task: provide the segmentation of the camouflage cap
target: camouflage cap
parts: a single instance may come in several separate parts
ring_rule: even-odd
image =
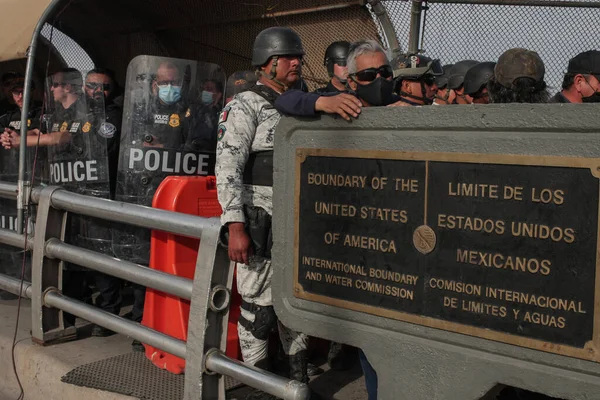
[[[251,71],[237,71],[230,75],[227,81],[226,86],[226,96],[232,96],[248,89],[256,83],[257,79],[256,74]]]
[[[530,78],[538,82],[543,81],[545,73],[545,67],[543,61],[536,52],[521,48],[514,48],[506,51],[500,56],[494,70],[495,80],[503,86],[510,88],[516,79],[523,78]]]

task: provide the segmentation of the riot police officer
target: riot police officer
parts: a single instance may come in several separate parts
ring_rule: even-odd
[[[11,88],[16,80],[23,77],[18,72],[10,71],[3,74],[0,78],[0,116],[10,112],[14,111],[17,107],[12,97]]]
[[[454,91],[455,95],[455,99],[454,104],[469,104],[473,101],[464,93],[464,79],[465,75],[469,68],[470,68],[478,63],[478,61],[472,60],[464,60],[458,62],[451,68],[449,72],[448,83],[448,88]]]
[[[338,93],[345,92],[348,73],[348,70],[346,62],[350,46],[350,43],[346,41],[336,41],[329,45],[325,53],[324,64],[326,67],[330,80],[326,86],[318,89],[314,92],[321,93]]]
[[[394,68],[395,86],[395,91],[400,97],[400,101],[394,104],[397,106],[412,106],[431,105],[437,92],[436,77],[442,75],[443,70],[439,60],[435,60],[425,56],[413,54],[407,54],[396,57],[392,62]]]
[[[496,64],[495,62],[482,62],[473,66],[466,72],[464,80],[464,94],[472,99],[472,103],[477,104],[489,104],[489,94],[487,88],[487,84],[494,74],[494,68]]]
[[[24,79],[21,75],[14,78],[10,86],[9,91],[11,97],[18,108],[8,112],[4,115],[0,117],[0,132],[6,132],[5,136],[9,136],[11,132],[20,131],[21,125],[21,112],[23,105],[23,93]],[[20,277],[23,261],[23,257],[28,254],[23,251],[10,246],[2,244],[0,247],[0,272],[7,274],[11,276]],[[0,181],[17,183],[18,178],[18,167],[19,153],[18,148],[10,148],[6,150],[0,150]],[[16,201],[7,199],[0,199],[0,224],[3,229],[17,230]],[[34,129],[39,128],[41,108],[36,105],[32,104],[28,113],[27,123],[28,129]],[[6,292],[0,291],[0,299],[10,298],[13,296]],[[29,274],[29,268],[27,267],[25,271],[25,278],[27,281]],[[28,232],[32,235],[32,224],[28,224]]]
[[[24,77],[22,75],[15,78],[10,86],[9,92],[18,108],[12,110],[1,116],[0,117],[0,132],[4,132],[8,130],[20,132],[21,126],[21,112],[23,105]],[[33,103],[29,110],[27,122],[28,130],[41,128],[40,127],[41,106]],[[35,86],[33,88],[35,91]]]
[[[223,210],[221,219],[228,236],[228,250],[230,259],[237,263],[237,280],[238,290],[242,298],[241,314],[238,324],[238,329],[244,362],[266,369],[270,368],[267,352],[267,339],[272,329],[278,327],[280,339],[288,359],[288,377],[307,383],[307,335],[290,330],[278,321],[274,311],[271,290],[272,267],[271,260],[272,234],[271,228],[273,171],[272,166],[273,135],[281,117],[273,105],[278,96],[296,83],[301,76],[302,58],[305,54],[300,37],[292,30],[286,27],[273,27],[261,31],[254,41],[252,63],[260,77],[256,86],[237,95],[223,110],[219,120],[216,170],[218,198]]]
[[[453,103],[455,99],[455,94],[452,90],[447,87],[448,85],[449,72],[453,65],[454,64],[447,64],[442,67],[443,71],[442,75],[436,77],[435,82],[438,89],[434,100],[433,105],[448,105]]]
[[[88,128],[84,125],[84,132],[89,129],[90,136],[98,139],[95,143],[91,141],[92,152],[107,160],[109,181],[107,186],[83,188],[83,194],[99,197],[114,199],[122,117],[122,109],[114,103],[114,96],[117,90],[117,85],[112,71],[100,67],[87,72],[84,89],[85,99],[88,106]],[[77,244],[81,247],[113,256],[112,247],[111,222],[91,218],[79,215],[79,222]],[[121,283],[120,279],[97,272],[90,272],[99,292],[96,303],[99,308],[114,314],[118,314],[121,306]],[[93,336],[108,336],[114,332],[95,324],[91,332]]]

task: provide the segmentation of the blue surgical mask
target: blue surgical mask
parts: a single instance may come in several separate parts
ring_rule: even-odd
[[[204,90],[203,92],[202,90],[201,100],[203,104],[207,105],[212,103],[214,94],[211,92]]]
[[[168,85],[158,85],[158,89],[159,89],[158,93],[160,100],[166,104],[171,105],[177,103],[181,98],[181,86],[173,86],[170,84]]]

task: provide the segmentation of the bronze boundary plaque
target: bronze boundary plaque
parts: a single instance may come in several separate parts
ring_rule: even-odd
[[[296,153],[295,194],[295,238],[294,289],[295,297],[320,303],[443,330],[455,332],[551,353],[600,362],[600,246],[600,193],[596,193],[596,203],[593,208],[596,212],[595,238],[590,238],[594,243],[595,254],[591,261],[596,263],[592,281],[590,308],[585,312],[590,326],[590,338],[579,346],[569,343],[524,336],[477,325],[463,320],[459,322],[438,317],[411,312],[407,312],[370,304],[360,303],[353,299],[330,296],[320,293],[312,293],[303,288],[300,277],[300,218],[302,179],[302,166],[308,157],[320,157],[352,159],[405,161],[421,162],[425,166],[423,218],[416,229],[409,232],[410,244],[422,257],[428,257],[436,248],[438,240],[427,222],[428,202],[433,203],[427,191],[433,191],[429,184],[431,166],[437,163],[451,166],[458,163],[469,165],[478,164],[482,167],[505,166],[552,167],[571,169],[589,169],[593,177],[600,179],[600,159],[550,156],[479,154],[457,153],[440,153],[385,151],[297,148]],[[326,259],[330,254],[322,254]]]

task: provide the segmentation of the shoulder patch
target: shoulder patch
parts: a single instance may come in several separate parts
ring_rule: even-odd
[[[97,131],[98,135],[104,138],[113,138],[117,130],[116,126],[111,123],[106,122],[102,122],[100,126]]]
[[[226,128],[224,125],[220,124],[218,127],[217,134],[217,140],[220,141],[221,141],[224,136],[226,132]]]
[[[219,124],[220,124],[227,121],[228,116],[229,112],[231,109],[231,107],[227,106],[225,107],[224,107],[220,114],[219,120]]]

